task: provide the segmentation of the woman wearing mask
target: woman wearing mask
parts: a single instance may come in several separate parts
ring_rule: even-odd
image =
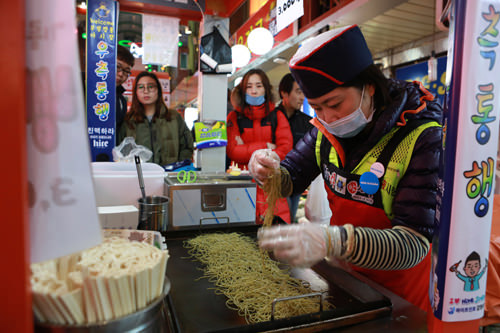
[[[118,135],[120,142],[126,137],[134,137],[136,143],[146,147],[152,151],[153,155],[150,162],[156,163],[162,166],[187,159],[192,159],[193,149],[193,138],[185,122],[179,113],[175,111],[168,110],[162,98],[162,89],[159,81],[155,74],[144,71],[139,74],[135,80],[133,91],[132,104],[130,110],[126,115]]]
[[[247,165],[253,152],[259,149],[268,149],[276,153],[277,158],[283,159],[292,146],[293,141],[289,124],[284,114],[274,110],[272,87],[266,74],[261,69],[252,69],[245,74],[239,86],[235,87],[231,100],[236,109],[228,115],[227,122],[228,139],[227,154],[231,161],[237,163],[242,170]],[[266,197],[262,189],[257,187],[256,222],[261,225],[267,207],[265,203]],[[287,201],[283,198],[278,201],[273,215],[280,217],[284,222],[290,223],[290,215]]]
[[[300,47],[290,62],[291,71],[317,115],[313,120],[314,126],[280,164],[279,158],[265,151],[255,151],[249,164],[250,171],[257,180],[264,183],[275,169],[280,170],[282,182],[282,196],[287,196],[292,192],[302,192],[318,174],[322,174],[332,214],[330,225],[326,227],[310,223],[270,228],[259,232],[259,243],[262,248],[274,251],[275,257],[293,265],[311,266],[326,257],[344,260],[352,268],[425,310],[429,303],[428,294],[430,267],[430,243],[433,235],[441,141],[441,128],[442,110],[432,95],[419,84],[387,79],[373,63],[372,56],[357,25],[325,32]]]

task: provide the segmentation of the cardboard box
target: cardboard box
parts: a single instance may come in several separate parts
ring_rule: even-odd
[[[138,225],[138,210],[135,206],[131,205],[126,205],[122,206],[104,206],[98,207],[99,220],[101,224],[101,228],[106,229],[136,229]]]

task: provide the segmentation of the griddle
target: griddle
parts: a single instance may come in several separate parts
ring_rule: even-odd
[[[226,305],[227,298],[223,295],[214,293],[215,285],[205,278],[201,278],[203,274],[203,265],[189,257],[187,251],[183,246],[184,241],[205,232],[238,232],[252,237],[256,236],[257,226],[248,226],[244,227],[190,231],[171,232],[166,234],[167,246],[170,255],[167,266],[167,275],[171,282],[171,290],[165,301],[168,314],[170,328],[172,332],[225,332],[308,331],[320,331],[342,326],[350,325],[389,315],[392,307],[391,301],[386,297],[374,289],[342,270],[331,266],[324,262],[313,267],[314,271],[327,281],[329,301],[336,307],[319,312],[319,303],[317,313],[302,315],[289,318],[272,320],[255,324],[248,324],[243,316],[238,315],[237,311],[229,309]]]

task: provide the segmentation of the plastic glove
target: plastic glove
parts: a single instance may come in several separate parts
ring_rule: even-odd
[[[298,224],[259,229],[258,234],[258,241],[261,248],[268,250],[272,250],[276,259],[287,263],[293,266],[304,267],[310,267],[321,260],[327,255],[326,232],[326,228],[320,225],[308,223]]]
[[[273,150],[274,148],[275,150],[277,146],[273,143],[268,143],[270,142],[266,143],[267,148]]]
[[[280,159],[278,155],[273,151],[269,149],[260,149],[255,151],[254,151],[250,159],[248,166],[249,171],[253,178],[260,184],[264,184],[271,175],[276,174],[276,170],[278,170],[280,165]]]

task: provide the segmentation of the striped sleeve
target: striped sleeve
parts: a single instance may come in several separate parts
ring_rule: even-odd
[[[350,263],[363,268],[383,270],[401,270],[410,268],[415,266],[422,261],[427,254],[430,248],[430,243],[424,236],[413,230],[402,226],[397,226],[391,229],[375,229],[363,227],[358,227],[354,229],[354,245],[351,254],[345,259]]]

